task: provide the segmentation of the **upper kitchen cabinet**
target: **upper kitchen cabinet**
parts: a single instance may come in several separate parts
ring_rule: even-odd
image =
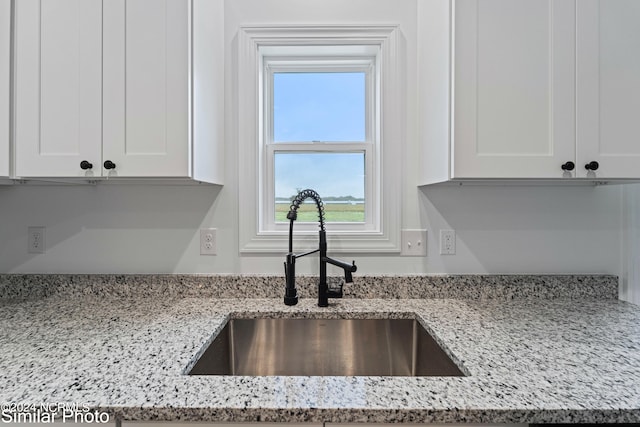
[[[640,2],[636,0],[578,0],[576,4],[577,10],[577,101],[576,105],[577,127],[577,164],[579,168],[593,161],[599,163],[598,176],[614,178],[638,178],[640,174],[640,137],[638,133],[638,122],[640,115]]]
[[[22,0],[16,3],[16,175],[22,177],[186,178],[221,184],[223,176],[223,88],[222,2],[217,0]]]
[[[183,0],[112,0],[104,2],[104,123],[103,158],[115,163],[118,175],[133,176],[187,176],[189,164],[188,140],[189,130],[188,103],[189,99],[188,69],[188,13],[187,2]]]
[[[575,53],[574,0],[457,0],[455,4],[452,125],[452,150],[454,154],[452,165],[452,178],[490,177],[495,178],[562,177],[561,163],[574,159],[575,132],[573,106],[575,93],[573,74]]]
[[[422,79],[419,87],[423,178],[421,184],[470,179],[553,179],[582,178],[599,179],[640,177],[640,145],[632,143],[633,114],[638,115],[640,88],[640,52],[638,48],[640,32],[636,25],[639,6],[632,0],[581,1],[569,0],[434,0],[419,3],[421,25],[419,61]]]
[[[10,68],[11,36],[11,0],[0,0],[0,180],[10,177]]]
[[[15,3],[16,24],[15,43],[15,152],[17,176],[78,176],[86,174],[79,166],[83,160],[96,166],[98,177],[101,152],[102,38],[102,0],[21,0]]]
[[[420,3],[420,70],[425,71],[419,92],[422,118],[421,141],[424,150],[422,184],[469,178],[558,178],[563,176],[562,164],[568,161],[575,162],[574,74],[575,64],[575,0],[459,0],[455,1],[437,0]]]

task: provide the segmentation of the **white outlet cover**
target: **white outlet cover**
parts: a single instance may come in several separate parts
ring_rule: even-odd
[[[444,230],[440,230],[440,255],[455,255],[456,251],[456,235],[455,230],[446,230],[442,229]]]
[[[46,230],[44,226],[29,226],[28,229],[28,253],[33,254],[44,254],[46,246],[45,233]]]
[[[208,228],[204,229],[200,229],[200,255],[217,255],[217,237],[216,233],[217,229],[213,228]]]
[[[406,229],[401,231],[401,256],[427,256],[427,230],[421,229]]]

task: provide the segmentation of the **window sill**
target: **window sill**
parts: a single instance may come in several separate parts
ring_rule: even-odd
[[[381,254],[386,253],[400,253],[400,247],[396,233],[370,232],[366,233],[350,232],[332,232],[328,225],[327,236],[328,251],[332,253],[348,253],[352,254],[369,253]],[[240,242],[240,253],[282,254],[288,252],[288,233],[282,232],[262,232]],[[318,231],[296,231],[294,226],[294,252],[301,252],[318,248]]]

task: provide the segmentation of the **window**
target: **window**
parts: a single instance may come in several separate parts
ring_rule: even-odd
[[[393,106],[401,91],[394,84],[397,77],[393,71],[396,64],[395,27],[354,28],[331,27],[289,28],[242,28],[239,39],[238,134],[240,145],[240,209],[241,213],[240,242],[242,252],[282,252],[288,233],[288,221],[286,217],[292,197],[305,188],[315,189],[324,200],[328,237],[333,252],[389,252],[399,250],[397,225],[399,218],[399,169],[392,174],[391,167],[399,165],[397,145],[401,143],[400,123],[404,119]],[[317,216],[314,205],[302,205],[296,224],[296,240],[317,240]]]
[[[366,137],[373,133],[368,127],[367,113],[372,107],[367,102],[374,98],[371,70],[374,64],[367,62],[362,70],[341,60],[340,67],[333,61],[299,62],[297,67],[281,67],[278,61],[267,61],[265,75],[270,89],[264,103],[264,113],[270,120],[269,133],[265,135],[265,140],[269,146],[267,162],[273,162],[273,176],[267,176],[266,181],[274,181],[275,211],[275,223],[287,222],[286,215],[292,198],[300,189],[313,188],[323,197],[327,222],[365,223],[365,189],[372,184],[365,182],[365,160],[372,156],[371,143]],[[313,205],[301,205],[298,222],[312,222],[317,220]]]
[[[302,189],[311,188],[319,193],[325,204],[325,218],[334,231],[373,230],[377,224],[379,181],[375,180],[379,147],[378,110],[379,84],[376,61],[379,47],[328,46],[298,47],[287,46],[275,47],[269,46],[261,49],[262,62],[261,141],[263,145],[261,162],[264,166],[262,189],[264,204],[261,228],[269,231],[288,230],[286,215],[292,198]],[[313,205],[302,206],[298,224],[309,222],[312,229],[317,221]]]

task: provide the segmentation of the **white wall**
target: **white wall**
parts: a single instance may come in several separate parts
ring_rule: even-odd
[[[415,0],[388,0],[374,3],[368,0],[228,0],[225,5],[227,64],[233,60],[231,48],[238,24],[264,23],[265,18],[284,23],[294,14],[303,14],[302,22],[321,23],[399,23],[405,38],[408,61],[406,83],[408,88],[406,146],[401,148],[404,160],[396,172],[402,175],[402,228],[428,228],[428,257],[372,256],[344,256],[356,260],[361,274],[464,273],[621,273],[622,188],[618,186],[602,187],[519,187],[445,186],[418,188],[419,170],[416,131],[418,122],[416,93],[417,69],[415,58],[417,9]],[[226,183],[223,188],[210,186],[108,185],[77,187],[26,186],[0,187],[0,273],[38,272],[93,273],[228,273],[283,274],[284,246],[281,254],[240,256],[238,252],[238,197],[242,197],[235,165],[242,160],[233,141],[232,122],[227,120]],[[30,224],[47,226],[47,253],[39,255],[27,254],[27,228]],[[219,255],[214,257],[199,256],[199,231],[200,227],[216,227],[218,231]],[[439,256],[437,238],[441,228],[453,228],[458,232],[457,256]],[[298,266],[299,273],[316,273],[316,259],[303,259]],[[233,111],[233,94],[227,93],[227,112]],[[232,87],[233,73],[228,65],[226,88]]]
[[[221,188],[209,186],[166,187],[162,186],[116,185],[77,187],[50,187],[30,186],[0,187],[0,273],[36,272],[97,273],[257,273],[282,274],[284,255],[266,256],[239,256],[238,251],[237,191],[232,184]],[[428,187],[421,190],[409,182],[405,189],[404,228],[426,227],[429,231],[428,257],[366,256],[353,255],[361,274],[460,273],[596,273],[619,274],[621,254],[621,187]],[[214,227],[218,229],[219,255],[214,257],[199,256],[199,227]],[[27,254],[27,227],[31,225],[46,225],[46,254]],[[457,256],[439,256],[436,237],[440,228],[454,228],[457,232]],[[635,236],[633,257],[640,257],[638,220],[628,232]],[[636,218],[640,210],[640,189],[633,196]],[[298,271],[310,273],[317,271],[301,262]],[[228,180],[234,181],[231,167]]]

